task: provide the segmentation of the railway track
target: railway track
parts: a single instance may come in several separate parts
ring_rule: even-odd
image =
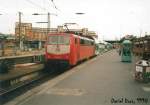
[[[41,78],[36,78],[38,79],[34,79],[30,81],[30,80],[25,81],[14,86],[12,86],[5,88],[1,88],[0,91],[0,96],[1,96],[8,93],[12,91],[25,85],[33,82]],[[10,81],[11,81],[11,80],[10,79]]]
[[[29,79],[24,81],[8,87],[2,88],[1,86],[0,91],[0,103],[3,104],[12,99],[16,97],[16,96],[21,94],[25,92],[24,89],[27,90],[33,87],[35,87],[31,84],[35,84],[39,81],[47,77],[49,77],[47,76],[51,74],[47,73],[43,73],[45,72],[41,73],[41,71],[39,71],[34,73],[33,72],[33,76],[35,73],[41,74],[36,76],[37,77],[31,78]],[[25,87],[28,87],[28,89],[25,89]],[[19,89],[19,94],[18,92]],[[31,75],[30,73],[29,75]],[[26,76],[28,76],[27,74]]]
[[[7,91],[7,90],[0,88],[0,96],[4,94],[2,93],[6,93]]]
[[[22,80],[23,77],[24,79],[28,77],[28,76],[32,78],[29,78],[24,81],[22,81],[18,83],[14,84],[11,86],[2,88],[2,87],[1,85],[0,92],[0,104],[3,104],[22,94],[31,89],[41,84],[46,81],[51,79],[57,76],[61,73],[63,72],[56,73],[44,72],[42,71],[44,70],[39,70],[41,71],[34,72],[18,78],[18,80],[16,79],[11,80],[14,81],[14,80],[17,81],[20,79]],[[64,72],[66,71],[65,69]]]

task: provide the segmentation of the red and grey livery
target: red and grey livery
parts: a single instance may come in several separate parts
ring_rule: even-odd
[[[78,62],[91,57],[95,55],[95,47],[94,40],[89,38],[84,37],[69,33],[57,33],[53,34],[49,34],[47,38],[46,46],[46,61],[51,63],[65,62],[66,62],[70,65],[76,65]]]

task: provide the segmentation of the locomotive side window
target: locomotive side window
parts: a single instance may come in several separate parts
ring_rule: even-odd
[[[67,44],[68,45],[70,41],[70,38],[67,36],[60,36],[57,35],[53,36],[49,36],[48,41],[49,44]]]
[[[75,44],[77,44],[77,38],[75,38]]]
[[[91,42],[87,40],[85,40],[85,45],[91,45],[89,43]]]
[[[94,42],[90,41],[91,40],[80,39],[80,44],[83,45],[94,45]]]
[[[84,39],[80,39],[80,44],[85,44],[85,43]]]
[[[94,45],[94,42],[91,42],[91,45]]]

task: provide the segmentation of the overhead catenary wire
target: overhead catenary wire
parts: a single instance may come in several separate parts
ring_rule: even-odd
[[[60,11],[60,9],[58,9],[54,1],[55,0],[49,0],[51,3],[52,1],[52,3],[54,6],[54,8]]]
[[[45,11],[49,11],[48,10],[40,5],[37,5],[39,4],[32,2],[34,1],[28,0],[26,0],[26,1],[34,6],[35,6]]]
[[[7,11],[6,7],[4,7],[0,6],[0,14],[4,15],[2,14],[9,15],[8,11],[7,13],[6,11]]]

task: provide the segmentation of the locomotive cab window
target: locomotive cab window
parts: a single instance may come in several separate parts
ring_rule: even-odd
[[[52,36],[49,36],[48,39],[48,44],[63,44],[68,45],[70,43],[70,39],[69,36],[63,36],[56,35]]]

